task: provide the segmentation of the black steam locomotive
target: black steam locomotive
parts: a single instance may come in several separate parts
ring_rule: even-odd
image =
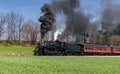
[[[40,45],[42,44],[38,43],[34,51],[34,55],[38,56],[41,55],[78,55],[82,54],[83,50],[83,45],[81,44],[68,44],[64,42],[56,41],[47,41],[43,44],[45,45]]]

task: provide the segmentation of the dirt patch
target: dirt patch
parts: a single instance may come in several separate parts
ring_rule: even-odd
[[[31,52],[0,52],[0,56],[32,56],[34,54]]]

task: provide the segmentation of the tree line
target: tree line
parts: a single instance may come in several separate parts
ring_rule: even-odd
[[[2,14],[0,16],[0,39],[6,41],[10,42],[15,41],[19,42],[22,41],[27,41],[33,43],[35,43],[37,39],[38,41],[40,37],[40,32],[39,34],[40,30],[40,27],[39,23],[35,22],[31,20],[30,20],[26,22],[24,22],[24,17],[23,15],[19,13],[9,12],[10,13]]]
[[[8,43],[17,42],[14,44],[24,42],[29,42],[30,44],[34,44],[37,42],[35,41],[40,41],[41,37],[40,30],[40,24],[37,22],[31,21],[33,20],[29,20],[25,22],[25,19],[23,15],[19,13],[12,12],[8,12],[10,13],[0,14],[0,39],[1,41],[5,41],[8,45]],[[115,44],[119,45],[120,43],[120,24],[118,24],[114,27],[112,27],[113,29],[109,32],[101,30],[98,30],[97,24],[98,26],[99,22],[94,22],[96,23],[92,23],[92,25],[88,26],[88,30],[87,33],[89,34],[90,42],[91,43],[107,44]],[[83,40],[79,40],[83,38],[79,37],[80,38],[76,41],[81,41]],[[102,25],[105,25],[105,23],[102,23]]]

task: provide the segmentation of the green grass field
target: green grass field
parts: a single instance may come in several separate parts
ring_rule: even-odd
[[[120,58],[118,57],[90,57],[74,56],[42,56],[38,57],[32,56],[19,56],[21,57],[15,56],[0,56],[0,74],[119,74],[120,72]]]

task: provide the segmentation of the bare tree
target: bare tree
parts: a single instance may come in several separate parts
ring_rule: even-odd
[[[4,32],[5,19],[4,16],[0,15],[0,38]]]
[[[18,40],[19,39],[20,41],[20,30],[23,22],[23,18],[24,19],[22,15],[18,13],[10,12],[11,13],[7,13],[5,17],[7,26],[8,40]]]
[[[18,38],[20,42],[21,39],[21,29],[23,24],[24,18],[22,15],[19,15],[18,26],[17,24],[18,28]]]
[[[22,32],[23,40],[26,41],[32,41],[30,42],[35,43],[37,39],[38,35],[40,31],[40,27],[39,24],[33,21],[29,21],[25,23],[24,23],[22,27]]]

